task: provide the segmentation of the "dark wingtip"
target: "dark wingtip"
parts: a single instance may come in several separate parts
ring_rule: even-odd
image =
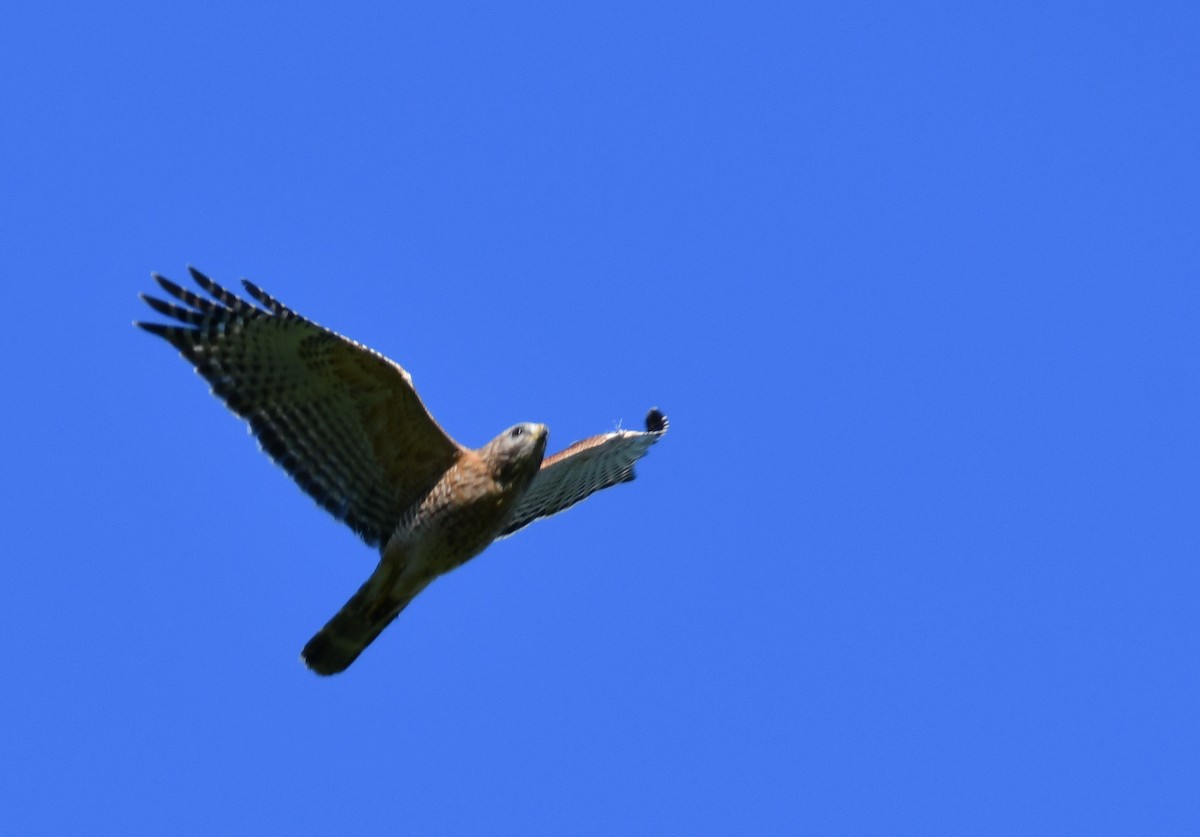
[[[181,287],[161,274],[156,273],[152,274],[155,281],[165,290],[173,296],[180,298],[185,292]]]
[[[137,327],[157,336],[170,340],[171,334],[177,327],[163,325],[163,324],[138,321],[132,323]]]
[[[667,417],[656,407],[652,407],[646,415],[645,424],[647,432],[656,433],[662,433],[666,431],[669,425]]]
[[[256,285],[247,279],[241,278],[241,283],[249,295],[276,316],[286,317],[292,313],[288,308]]]

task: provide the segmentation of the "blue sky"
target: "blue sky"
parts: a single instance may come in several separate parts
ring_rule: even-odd
[[[1198,421],[1200,218],[1197,11],[1191,4],[360,4],[41,4],[6,6],[0,25],[4,121],[0,194],[7,322],[0,335],[5,385],[1,632],[10,658],[0,689],[0,825],[6,833],[459,834],[866,833],[1195,833],[1200,824]],[[503,542],[430,588],[344,676],[317,679],[298,660],[300,647],[371,571],[375,555],[292,485],[167,346],[132,328],[152,269],[182,281],[191,262],[226,284],[244,275],[307,316],[380,350],[409,369],[428,407],[460,442],[478,446],[516,420],[548,423],[552,450],[662,407],[673,429],[639,466],[639,478]]]

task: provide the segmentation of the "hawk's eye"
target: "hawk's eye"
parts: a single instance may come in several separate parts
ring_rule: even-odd
[[[511,432],[511,436],[515,438],[521,436],[523,432],[523,427],[518,426],[513,428]]]

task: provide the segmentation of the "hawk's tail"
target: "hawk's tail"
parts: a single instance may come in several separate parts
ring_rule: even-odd
[[[317,674],[328,675],[339,673],[349,667],[368,645],[390,624],[425,585],[420,586],[399,596],[392,594],[380,595],[379,584],[373,575],[347,602],[341,609],[303,648],[302,657],[307,666]]]

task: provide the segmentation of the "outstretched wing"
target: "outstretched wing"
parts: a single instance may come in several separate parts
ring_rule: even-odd
[[[169,341],[212,384],[212,391],[234,412],[247,420],[264,449],[302,488],[373,547],[386,543],[404,509],[421,497],[454,462],[462,449],[438,426],[419,399],[405,370],[384,356],[305,319],[243,279],[246,291],[263,307],[259,308],[241,299],[190,267],[195,282],[212,296],[215,302],[153,274],[159,285],[183,306],[142,294],[152,309],[185,325],[137,322],[138,326]]]
[[[599,490],[634,479],[633,466],[668,429],[668,419],[655,407],[646,415],[646,431],[617,431],[585,439],[546,459],[501,532],[500,537],[505,537],[526,526],[535,520],[558,513]]]

